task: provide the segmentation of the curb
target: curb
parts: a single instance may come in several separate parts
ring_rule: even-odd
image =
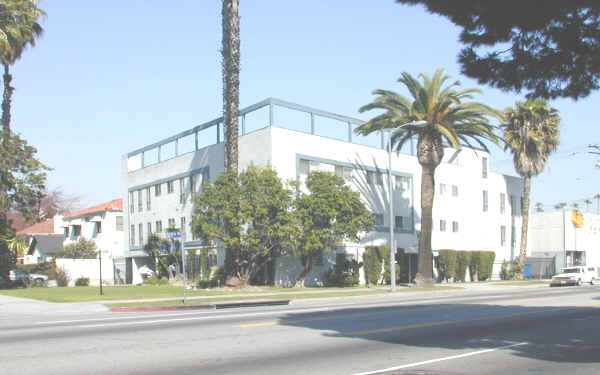
[[[131,306],[115,307],[109,308],[109,311],[114,313],[137,312],[146,312],[169,311],[194,310],[221,309],[231,308],[248,307],[269,306],[286,305],[290,304],[290,300],[262,300],[258,301],[244,301],[230,302],[185,306]]]

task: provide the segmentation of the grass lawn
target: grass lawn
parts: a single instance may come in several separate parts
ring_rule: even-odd
[[[42,288],[24,288],[0,290],[0,294],[11,296],[41,300],[52,302],[76,302],[122,300],[169,298],[182,297],[183,290],[181,286],[162,285],[164,286],[143,285],[141,286],[107,286],[103,287],[103,295],[100,296],[98,287],[64,287]],[[264,287],[251,287],[247,289],[231,289],[191,290],[186,291],[188,296],[222,296],[234,294],[245,294],[280,293],[319,291],[339,291],[341,288],[286,288]],[[343,290],[352,290],[358,288],[343,288]],[[370,290],[365,292],[372,293]]]
[[[65,287],[43,288],[27,288],[0,290],[0,294],[17,297],[41,300],[52,302],[75,302],[98,301],[133,300],[165,298],[182,298],[183,291],[181,286],[162,285],[164,286],[142,285],[144,286],[129,286],[103,287],[104,296],[99,296],[99,287]],[[251,287],[244,289],[233,289],[187,290],[187,297],[202,296],[212,296],[216,298],[204,299],[193,302],[198,304],[208,302],[232,300],[265,299],[288,299],[311,298],[322,298],[344,296],[351,296],[381,293],[389,293],[384,289],[374,289],[366,290],[362,287],[334,288],[317,287],[311,288],[286,288],[264,287]],[[405,288],[397,288],[398,292],[407,292],[453,290],[463,288],[448,286],[439,286],[429,289]],[[181,302],[175,301],[144,302],[145,305],[177,304]],[[252,294],[252,296],[237,297],[233,294]],[[278,293],[271,296],[264,295],[267,293]]]

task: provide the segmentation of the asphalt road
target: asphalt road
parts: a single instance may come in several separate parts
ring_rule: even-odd
[[[403,294],[299,302],[291,305],[230,310],[116,314],[104,313],[26,316],[4,316],[0,323],[0,374],[349,374],[600,374],[600,286],[562,288],[510,288],[485,292],[438,293],[418,296]]]

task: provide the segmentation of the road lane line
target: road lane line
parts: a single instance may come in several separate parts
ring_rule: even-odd
[[[372,371],[357,373],[352,375],[371,375],[408,368],[424,365],[445,361],[469,357],[477,355],[485,354],[497,351],[511,348],[521,346],[528,345],[527,341],[519,343],[493,348],[472,352],[465,353],[458,355],[451,356],[438,358],[425,361],[417,362],[383,369]]]

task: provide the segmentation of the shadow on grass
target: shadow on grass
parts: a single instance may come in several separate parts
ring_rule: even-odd
[[[510,347],[515,356],[555,362],[580,363],[600,363],[600,329],[600,308],[595,304],[586,306],[537,307],[476,304],[446,304],[346,309],[342,309],[320,313],[290,314],[282,318],[277,324],[281,326],[290,326],[323,331],[324,336],[362,339],[415,347],[476,350],[500,347],[520,343],[526,344]]]

